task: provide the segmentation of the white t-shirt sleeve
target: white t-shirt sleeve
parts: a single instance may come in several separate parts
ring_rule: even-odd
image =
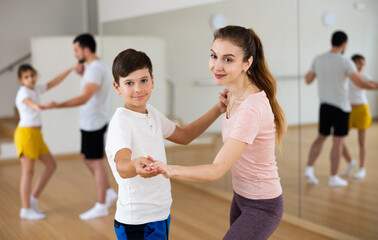
[[[16,99],[16,103],[17,101],[20,105],[25,99],[30,98],[29,92],[28,92],[26,87],[21,87],[19,91],[18,92]]]
[[[128,121],[126,120],[120,119],[119,116],[117,118],[112,120],[112,122],[109,126],[106,145],[106,152],[109,159],[114,159],[116,153],[122,149],[126,148],[131,150],[132,144],[132,129],[129,124],[120,121]]]
[[[352,73],[357,72],[357,70],[356,66],[352,60],[350,59],[346,59],[345,64],[345,68],[347,75],[348,75]]]
[[[162,129],[162,134],[164,138],[167,138],[172,135],[176,127],[176,124],[170,120],[165,116],[161,113],[155,109],[156,113],[160,120]]]
[[[91,69],[88,69],[85,73],[83,77],[84,83],[92,83],[96,84],[101,85],[102,79],[102,70],[95,66],[90,66]]]

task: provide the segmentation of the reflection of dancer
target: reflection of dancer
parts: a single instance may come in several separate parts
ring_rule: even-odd
[[[212,109],[199,119],[183,128],[178,127],[147,102],[150,98],[154,83],[151,59],[144,53],[130,48],[118,54],[113,63],[114,87],[117,93],[123,97],[125,105],[117,109],[109,125],[109,132],[107,137],[106,150],[109,164],[119,187],[119,198],[116,211],[114,228],[118,239],[132,239],[136,240],[143,239],[168,239],[170,220],[171,193],[169,181],[162,176],[146,179],[142,178],[136,174],[153,177],[159,174],[153,171],[144,174],[139,170],[153,161],[147,156],[149,155],[166,163],[164,143],[164,137],[176,143],[187,144],[204,132],[225,110],[225,105],[219,101]],[[225,92],[219,96],[224,100],[223,96]]]
[[[360,179],[365,177],[366,172],[365,168],[366,150],[366,129],[372,124],[372,120],[368,103],[366,96],[365,90],[358,87],[352,82],[350,82],[349,89],[349,98],[351,102],[352,106],[352,110],[350,114],[349,125],[350,128],[357,128],[358,130],[359,153],[360,161],[360,167],[358,171],[353,175],[353,179],[354,178]],[[360,72],[362,78],[366,81],[372,81],[367,76],[361,73],[362,70],[365,64],[365,58],[360,55],[355,55],[351,57],[357,68],[358,72]],[[344,142],[343,147],[343,155],[349,164],[344,176],[348,176],[353,168],[358,164],[352,158]]]
[[[94,176],[97,193],[97,202],[93,208],[80,215],[80,218],[84,220],[100,217],[108,215],[108,207],[116,200],[117,195],[110,186],[106,170],[103,164],[104,148],[104,135],[106,130],[109,117],[111,113],[112,103],[111,80],[111,72],[105,64],[96,54],[96,43],[93,37],[88,34],[82,34],[75,38],[74,43],[74,50],[76,58],[81,62],[85,62],[87,66],[84,72],[83,66],[77,72],[81,75],[83,71],[81,83],[81,95],[61,103],[52,102],[49,106],[59,108],[80,106],[81,151],[84,162]]]
[[[21,203],[22,207],[20,213],[20,217],[24,219],[31,219],[35,220],[47,217],[38,210],[38,198],[56,168],[56,163],[47,146],[43,139],[41,131],[41,119],[40,112],[43,108],[39,102],[40,94],[54,87],[64,80],[71,71],[77,67],[76,65],[68,69],[46,84],[40,85],[36,85],[37,75],[37,71],[31,66],[27,64],[19,66],[18,75],[19,80],[22,85],[19,90],[16,97],[16,106],[20,116],[20,120],[14,136],[14,140],[17,150],[18,157],[20,158],[22,170],[20,187],[21,199]],[[45,169],[39,177],[31,194],[31,190],[32,178],[34,174],[34,162],[38,157],[45,166]]]
[[[279,143],[286,128],[283,112],[276,99],[276,83],[267,66],[264,55],[262,44],[259,38],[253,30],[237,26],[228,26],[218,30],[214,35],[214,40],[211,48],[209,66],[217,85],[226,85],[230,92],[230,103],[227,108],[227,114],[222,120],[222,134],[224,143],[212,164],[197,166],[183,166],[165,165],[159,162],[154,163],[151,169],[156,168],[168,177],[197,182],[206,182],[217,181],[231,168],[232,174],[232,180],[234,192],[230,215],[230,228],[223,239],[267,239],[279,225],[283,212],[283,197],[275,159],[275,134]],[[147,167],[146,172],[151,168]]]
[[[329,180],[329,186],[347,186],[348,182],[337,175],[340,160],[342,152],[343,139],[348,133],[348,129],[349,113],[351,109],[350,103],[348,97],[348,84],[347,77],[358,86],[362,88],[372,89],[377,88],[377,84],[364,81],[361,77],[352,61],[342,55],[346,48],[347,42],[347,36],[344,32],[338,31],[332,35],[332,46],[331,51],[317,57],[313,62],[311,69],[306,76],[306,84],[312,83],[316,76],[318,80],[318,92],[321,104],[319,118],[319,133],[312,145],[309,154],[308,162],[305,172],[307,183],[317,184],[318,180],[315,176],[313,166],[322,149],[325,140],[331,133],[331,129],[333,129],[333,141],[331,153],[331,172]]]

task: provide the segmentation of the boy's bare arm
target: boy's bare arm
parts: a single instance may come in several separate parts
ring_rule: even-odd
[[[134,177],[139,174],[146,174],[150,175],[150,177],[157,175],[159,173],[151,172],[148,173],[142,170],[144,168],[155,161],[151,158],[139,157],[131,160],[131,150],[126,148],[123,149],[119,150],[116,154],[114,160],[116,164],[116,167],[117,171],[122,178],[130,178]]]

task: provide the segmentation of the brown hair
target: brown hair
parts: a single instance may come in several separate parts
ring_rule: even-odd
[[[363,56],[359,54],[356,54],[351,57],[351,58],[355,63],[360,60],[365,60],[364,56]]]
[[[22,73],[27,72],[25,71],[30,71],[35,72],[33,73],[37,75],[37,71],[29,64],[23,64],[19,66],[18,71],[18,78],[21,79],[22,75]]]
[[[74,43],[78,42],[79,46],[83,49],[86,47],[88,47],[92,53],[95,53],[96,51],[96,43],[94,38],[91,34],[87,33],[83,34],[82,34],[76,37],[73,42]]]
[[[150,59],[147,55],[147,54],[141,51],[137,51],[134,49],[128,49],[119,53],[113,62],[112,69],[114,80],[118,85],[119,83],[119,78],[122,77],[126,77],[133,72],[144,68],[148,69],[150,75],[152,76],[152,64]]]
[[[243,61],[247,61],[252,55],[253,61],[247,72],[250,81],[267,94],[274,117],[277,140],[280,147],[283,135],[286,130],[286,122],[284,113],[276,98],[276,81],[269,69],[265,59],[262,43],[256,33],[251,29],[247,29],[240,26],[227,26],[217,30],[214,34],[214,40],[218,39],[227,40],[238,46],[243,50],[244,56]]]

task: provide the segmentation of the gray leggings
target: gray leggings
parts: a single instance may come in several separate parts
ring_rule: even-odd
[[[230,228],[222,240],[263,240],[268,239],[271,234],[276,230],[282,218],[284,205],[282,194],[276,198],[256,200],[246,198],[241,196],[234,192],[230,214]]]

